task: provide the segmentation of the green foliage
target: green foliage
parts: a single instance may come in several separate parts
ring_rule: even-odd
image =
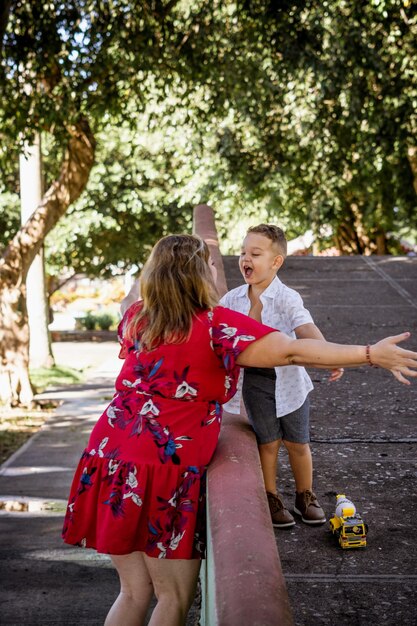
[[[104,330],[108,330],[115,325],[117,320],[112,314],[107,312],[99,313],[94,313],[89,311],[84,317],[80,318],[80,325],[86,330],[93,330],[97,329]]]
[[[102,330],[109,330],[114,323],[115,323],[115,319],[112,315],[107,313],[104,313],[97,316],[97,321],[98,327]]]
[[[81,326],[87,330],[93,330],[96,328],[97,320],[96,316],[92,313],[91,312],[87,312],[85,316],[80,319],[80,322]]]
[[[142,263],[154,241],[166,232],[191,230],[191,206],[204,201],[215,206],[225,251],[236,249],[246,224],[273,219],[285,228],[290,239],[311,228],[327,243],[330,227],[345,251],[376,251],[376,242],[390,231],[415,239],[417,227],[416,194],[417,166],[410,161],[410,149],[416,148],[417,113],[417,81],[415,69],[417,26],[416,4],[405,0],[372,0],[366,3],[344,0],[263,2],[259,0],[170,2],[114,0],[106,4],[96,0],[40,3],[14,2],[3,46],[0,165],[8,198],[0,199],[0,241],[4,243],[18,224],[16,195],[18,188],[15,157],[24,139],[40,128],[44,134],[46,185],[56,178],[64,146],[65,127],[81,114],[87,115],[99,141],[95,164],[86,192],[69,210],[46,242],[49,273],[58,274],[64,269],[106,277]]]
[[[253,53],[258,57],[246,100],[258,102],[255,109],[238,107],[239,85],[229,95],[236,108],[236,121],[223,137],[224,156],[229,164],[230,177],[245,177],[256,196],[272,209],[271,215],[287,218],[303,229],[310,225],[319,233],[321,225],[350,228],[349,236],[360,239],[359,226],[363,229],[372,243],[378,234],[399,229],[402,224],[417,225],[416,195],[413,183],[417,178],[408,156],[409,146],[415,146],[417,99],[417,81],[413,61],[416,55],[416,10],[410,3],[394,1],[362,3],[341,0],[323,2],[289,3],[262,13],[264,3],[242,2],[241,24],[247,33],[261,31],[264,48]],[[271,87],[267,88],[266,76],[271,77]]]
[[[4,193],[0,193],[0,254],[2,249],[15,234],[20,227],[20,205],[19,196],[15,193],[5,191]]]

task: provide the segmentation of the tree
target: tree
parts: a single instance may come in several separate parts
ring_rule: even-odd
[[[17,233],[6,249],[0,262],[1,338],[0,348],[2,361],[2,368],[0,372],[0,399],[5,402],[31,404],[33,395],[28,374],[29,355],[28,351],[29,337],[25,296],[25,281],[30,264],[40,249],[45,237],[68,207],[70,203],[80,195],[86,184],[94,157],[94,139],[87,123],[80,121],[77,125],[67,129],[71,136],[61,169],[60,177],[46,192],[40,205],[22,228]]]
[[[235,122],[224,130],[221,138],[231,175],[246,178],[255,191],[258,200],[263,196],[273,213],[307,227],[310,223],[319,235],[321,225],[331,226],[340,250],[352,253],[387,252],[386,232],[417,226],[416,164],[415,153],[417,76],[413,66],[416,55],[417,13],[412,3],[390,0],[368,3],[341,0],[305,2],[264,3],[255,1],[240,2],[240,19],[236,27],[252,38],[251,51],[252,62],[248,72],[246,108],[240,106],[242,80],[228,86],[228,96],[236,110]]]
[[[44,255],[43,245],[33,260],[29,268],[26,279],[26,300],[28,313],[29,333],[30,340],[29,345],[30,364],[34,367],[51,367],[54,363],[52,351],[50,334],[48,329],[49,319],[49,307],[46,295]],[[29,218],[42,199],[43,191],[43,183],[41,141],[40,135],[36,135],[33,145],[25,147],[25,152],[20,157],[20,183],[21,217],[22,225]]]
[[[201,112],[200,119],[209,120],[213,99],[198,91],[202,84],[208,85],[196,45],[207,45],[213,51],[221,42],[212,29],[218,17],[233,10],[234,3],[211,3],[195,0],[191,5],[175,0],[155,0],[143,1],[113,0],[106,4],[96,0],[40,3],[22,0],[10,4],[9,24],[3,30],[0,118],[2,133],[0,164],[4,181],[15,177],[14,163],[26,142],[30,142],[37,132],[53,135],[53,152],[63,159],[61,169],[51,166],[55,174],[40,205],[26,224],[6,246],[0,265],[0,291],[5,305],[0,313],[0,326],[4,328],[1,352],[2,399],[14,402],[30,401],[31,393],[27,370],[27,319],[25,303],[25,281],[30,263],[48,234],[86,187],[94,161],[96,136],[109,120],[120,125],[126,122],[133,125],[148,103],[150,92],[156,105],[165,100],[169,92],[178,94],[184,111],[191,102]],[[214,55],[209,61],[213,69],[217,64]],[[174,214],[177,209],[175,204],[167,207]]]
[[[150,71],[169,81],[172,73],[171,58],[178,45],[178,36],[184,36],[183,27],[188,28],[188,18],[177,25],[170,13],[177,3],[115,1],[108,4],[99,2],[37,3],[22,1],[11,4],[8,26],[4,28],[1,84],[3,93],[1,102],[2,144],[1,163],[5,176],[11,176],[11,156],[18,154],[26,141],[30,141],[36,132],[53,131],[54,140],[64,154],[60,172],[47,191],[40,205],[6,248],[0,263],[0,294],[2,305],[0,312],[1,342],[1,361],[0,382],[3,401],[30,403],[32,396],[27,370],[28,360],[28,332],[25,299],[25,282],[29,266],[48,233],[85,188],[94,160],[96,130],[109,111],[122,116],[133,95],[137,98],[135,113],[139,113],[144,103],[144,79]],[[2,14],[2,28],[7,16]]]
[[[227,215],[222,227],[225,235],[245,211],[263,212],[288,225],[289,236],[311,224],[319,235],[321,225],[330,225],[344,251],[367,252],[386,250],[386,231],[408,223],[416,227],[415,130],[416,77],[412,64],[415,53],[416,10],[409,1],[383,0],[363,4],[348,0],[262,2],[258,0],[203,1],[155,0],[142,1],[114,0],[105,4],[97,0],[39,3],[23,0],[4,4],[0,16],[0,32],[3,36],[0,114],[1,129],[0,164],[4,181],[15,179],[13,159],[37,131],[52,137],[47,177],[60,202],[49,205],[46,196],[28,224],[6,248],[0,267],[0,288],[8,305],[0,316],[0,327],[7,329],[2,357],[9,398],[29,397],[27,380],[16,374],[15,353],[24,370],[27,334],[24,304],[24,280],[33,252],[85,188],[92,172],[96,138],[104,128],[137,128],[137,120],[151,107],[163,107],[167,117],[182,109],[185,129],[187,110],[193,111],[189,126],[199,123],[201,152],[210,153],[210,174],[202,175],[190,196],[206,193],[208,197],[195,198],[194,203],[221,200],[221,210]],[[84,247],[84,265],[106,273],[114,259],[115,224],[120,220],[131,224],[130,208],[145,197],[145,189],[135,196],[134,187],[113,159],[129,160],[119,146],[113,150],[111,163],[102,151],[87,195],[71,211],[93,212],[99,203],[104,229],[98,229],[92,220],[88,232],[79,232],[72,245]],[[136,216],[159,231],[180,220],[186,224],[186,201],[172,201],[153,190]],[[108,173],[123,202],[101,203],[98,180],[100,172]],[[163,150],[168,166],[160,163],[157,177],[166,191],[174,187],[168,182],[179,160],[176,151]],[[131,228],[130,251],[136,235],[144,249],[148,243],[142,229]],[[75,265],[62,249],[53,251],[56,259]],[[13,322],[21,325],[20,337],[13,339]],[[145,168],[146,150],[134,150]],[[155,216],[153,208],[162,204],[166,216]],[[93,255],[91,241],[103,254]],[[9,24],[6,29],[7,6],[11,7]],[[62,175],[57,165],[63,158]]]

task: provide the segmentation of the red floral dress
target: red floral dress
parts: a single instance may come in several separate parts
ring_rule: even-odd
[[[260,324],[246,316],[219,306],[212,310],[199,313],[195,319],[189,341],[181,344],[164,344],[152,351],[142,350],[138,341],[133,343],[122,336],[127,323],[141,304],[136,302],[126,312],[119,326],[120,355],[125,361],[116,382],[116,392],[111,402],[94,427],[73,479],[63,530],[65,543],[96,549],[101,553],[120,554],[142,551],[152,557],[176,559],[202,558],[205,550],[205,472],[215,450],[219,434],[222,412],[221,405],[229,400],[235,392],[239,368],[235,363],[238,356],[251,342],[275,330]]]

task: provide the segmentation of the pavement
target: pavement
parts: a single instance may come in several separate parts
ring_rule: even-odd
[[[90,551],[70,547],[63,544],[60,536],[68,491],[74,470],[93,424],[111,396],[118,361],[116,341],[97,344],[80,344],[60,343],[52,345],[57,363],[81,369],[89,367],[86,384],[51,390],[39,396],[64,402],[47,421],[42,429],[36,434],[0,468],[0,493],[4,506],[31,509],[26,512],[2,512],[0,516],[0,578],[2,582],[0,590],[0,623],[8,626],[75,625],[102,625],[112,597],[117,596],[117,580],[108,558]]]
[[[118,577],[108,556],[64,544],[60,538],[67,497],[75,468],[93,426],[113,396],[115,379],[122,363],[117,357],[119,349],[117,341],[101,342],[57,342],[52,345],[57,365],[64,365],[85,371],[86,383],[51,389],[36,398],[63,402],[40,430],[33,436],[0,467],[0,535],[0,626],[102,626],[108,611],[119,591]],[[195,626],[197,605],[190,611],[187,626]]]
[[[336,494],[343,493],[353,501],[369,527],[366,550],[342,550],[335,541],[327,525],[312,527],[299,522],[291,529],[274,531],[296,626],[369,626],[417,626],[417,549],[415,539],[415,514],[417,503],[417,379],[408,387],[397,382],[389,372],[367,367],[348,369],[340,382],[328,383],[326,371],[308,369],[316,389],[311,393],[311,444],[314,467],[314,489],[329,521],[334,511]],[[288,257],[279,275],[284,282],[300,292],[316,323],[329,341],[363,344],[410,330],[413,336],[403,345],[417,351],[417,257],[342,257],[338,258]],[[294,483],[285,451],[281,451],[277,484],[290,511],[294,502]],[[225,261],[229,289],[242,283],[235,257]]]
[[[348,370],[341,381],[329,385],[323,370],[308,370],[316,387],[312,395],[312,447],[315,471],[315,490],[329,518],[333,512],[336,493],[345,493],[355,504],[369,526],[368,545],[365,550],[341,550],[326,525],[314,528],[298,522],[292,529],[276,530],[275,534],[296,626],[363,626],[371,624],[386,626],[416,626],[417,550],[414,539],[417,475],[417,381],[408,388],[398,383],[389,373],[364,367]],[[62,342],[53,344],[57,362],[79,368],[89,367],[86,384],[50,390],[40,397],[64,401],[41,430],[0,467],[0,501],[4,507],[27,510],[0,511],[0,625],[11,626],[101,626],[118,590],[117,576],[106,556],[64,545],[60,537],[64,510],[73,472],[92,426],[112,396],[115,376],[119,368],[117,342],[83,344]],[[316,322],[330,341],[365,343],[408,329],[414,334],[406,345],[417,350],[417,258],[326,258],[290,257],[281,273],[282,279],[301,293]],[[278,484],[290,509],[293,502],[294,485],[286,454],[281,453]],[[233,271],[238,262],[231,258],[227,272],[229,280],[241,280]],[[195,624],[196,612],[193,608],[188,624]]]

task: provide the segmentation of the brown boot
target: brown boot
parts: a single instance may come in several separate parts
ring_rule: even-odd
[[[285,506],[280,496],[267,491],[266,491],[273,526],[279,528],[286,528],[295,525],[295,521],[292,515],[289,511]]]
[[[296,492],[296,497],[294,509],[295,513],[301,516],[302,521],[308,524],[322,524],[326,522],[325,514],[318,502],[316,495],[310,490],[305,491],[300,493]]]

